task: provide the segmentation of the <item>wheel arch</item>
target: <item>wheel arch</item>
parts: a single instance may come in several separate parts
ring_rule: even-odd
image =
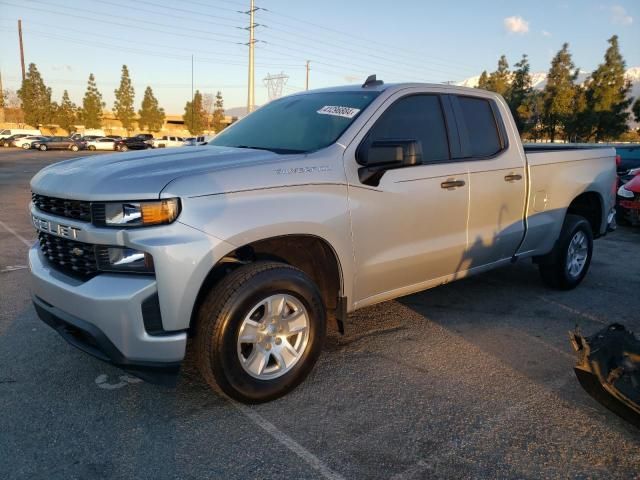
[[[200,287],[192,309],[189,330],[192,335],[196,331],[197,313],[208,292],[218,284],[229,273],[240,266],[260,260],[278,261],[294,266],[307,274],[318,287],[323,299],[329,320],[337,320],[339,331],[343,330],[342,322],[346,306],[342,298],[344,290],[344,278],[342,266],[338,253],[328,240],[319,236],[311,234],[287,234],[258,239],[233,249],[221,258],[210,270]]]
[[[591,226],[592,231],[595,239],[601,235],[604,220],[604,200],[599,192],[593,191],[587,191],[581,193],[571,201],[566,212],[567,215],[572,214],[581,216],[587,220]]]

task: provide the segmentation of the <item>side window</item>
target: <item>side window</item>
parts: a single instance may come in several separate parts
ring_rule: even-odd
[[[366,141],[370,142],[382,140],[417,140],[421,142],[422,148],[423,162],[444,161],[450,158],[449,147],[445,122],[439,97],[435,95],[413,95],[399,99],[385,111],[372,128]]]
[[[490,101],[486,99],[473,97],[459,96],[458,99],[462,113],[468,136],[472,156],[477,157],[485,157],[494,155],[499,152],[502,148],[495,117],[491,108]]]

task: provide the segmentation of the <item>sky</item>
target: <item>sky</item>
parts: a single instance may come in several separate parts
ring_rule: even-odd
[[[592,71],[602,60],[608,38],[617,33],[628,67],[640,66],[640,0],[493,1],[367,0],[256,0],[256,76],[256,102],[259,106],[269,100],[263,78],[283,72],[289,76],[283,93],[288,94],[305,88],[305,61],[310,60],[310,88],[362,82],[372,72],[387,82],[416,81],[435,82],[458,81],[495,68],[499,55],[505,54],[512,65],[525,53],[529,56],[533,72],[548,70],[552,56],[568,41],[575,65],[583,71]],[[168,114],[182,114],[185,102],[191,98],[192,56],[195,88],[207,94],[221,90],[227,108],[247,105],[248,32],[242,28],[248,25],[249,0],[135,0],[0,0],[0,70],[5,88],[19,88],[21,77],[16,19],[22,19],[26,63],[36,63],[47,84],[52,87],[55,101],[66,88],[76,103],[81,103],[89,73],[93,72],[107,105],[110,109],[124,63],[130,68],[138,106],[145,88],[149,84]]]

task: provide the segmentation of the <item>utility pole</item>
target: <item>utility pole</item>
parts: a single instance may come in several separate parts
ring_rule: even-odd
[[[2,79],[1,72],[0,73],[0,122],[4,122],[5,120],[4,109],[5,105],[4,92],[2,83]]]
[[[255,44],[254,31],[255,25],[254,21],[255,9],[255,0],[250,0],[250,9],[248,13],[250,18],[249,29],[249,57],[248,80],[247,114],[251,113],[255,106],[255,96],[254,73],[254,48]]]
[[[309,90],[309,84],[310,66],[310,62],[308,59],[306,62],[306,75],[305,90]]]
[[[192,53],[191,72],[191,91],[192,95],[191,110],[191,124],[193,127],[194,123],[195,103],[194,100],[194,56]]]
[[[22,23],[20,18],[18,22],[19,43],[21,63],[22,77],[23,82],[24,82],[26,75],[25,70],[24,51],[23,44],[22,27]]]

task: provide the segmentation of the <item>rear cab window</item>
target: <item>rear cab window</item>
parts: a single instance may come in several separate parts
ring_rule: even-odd
[[[464,128],[461,128],[461,133],[463,144],[466,140],[467,154],[472,157],[479,158],[491,157],[497,154],[505,148],[500,131],[492,106],[491,100],[483,98],[466,96],[457,96],[458,105],[459,105],[458,115],[462,117],[461,120]]]

